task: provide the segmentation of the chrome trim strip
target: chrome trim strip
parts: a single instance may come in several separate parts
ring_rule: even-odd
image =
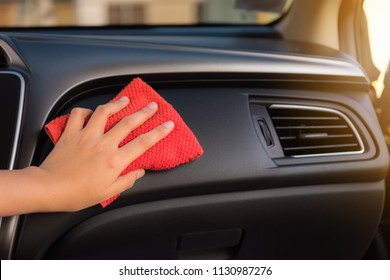
[[[329,108],[313,106],[300,105],[278,104],[272,104],[269,108],[282,109],[294,109],[318,111],[332,113],[336,114],[344,119],[350,127],[356,138],[361,149],[358,151],[344,152],[326,153],[318,154],[296,155],[291,157],[297,158],[301,158],[316,157],[321,156],[350,155],[361,154],[365,152],[365,148],[362,140],[356,128],[347,116],[343,113],[337,110]]]
[[[16,154],[19,140],[21,125],[23,109],[24,105],[25,89],[25,82],[24,77],[20,74],[16,72],[7,71],[3,72],[0,71],[0,74],[4,73],[7,74],[13,74],[19,78],[21,82],[20,97],[19,103],[18,114],[16,124],[14,141],[12,150],[10,163],[9,170],[12,170],[14,167],[16,158]]]
[[[26,86],[24,77],[20,73],[12,71],[0,71],[0,75],[3,74],[11,74],[17,76],[20,80],[20,96],[15,131],[14,140],[11,153],[11,157],[8,170],[13,170],[14,168],[19,141],[21,126],[25,95],[25,90]],[[8,244],[10,248],[5,248],[6,252],[6,258],[11,259],[14,246],[16,229],[18,224],[19,216],[5,217],[8,219],[7,224],[8,225],[6,229],[2,228],[3,222],[0,216],[0,228],[1,238],[5,239],[4,244]],[[2,253],[0,250],[0,256]]]

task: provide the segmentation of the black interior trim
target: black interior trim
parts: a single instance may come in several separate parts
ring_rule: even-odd
[[[382,205],[377,203],[383,192],[381,184],[343,184],[304,187],[262,191],[255,191],[198,196],[135,204],[100,214],[79,224],[54,243],[44,257],[50,259],[173,259],[183,256],[177,241],[184,236],[192,235],[193,239],[187,239],[187,249],[196,248],[191,258],[204,259],[223,258],[246,259],[352,259],[361,258],[369,244],[365,241],[372,238],[369,228],[360,226],[369,223],[371,228],[376,226],[379,221],[372,221],[370,216],[380,214]],[[358,202],[363,198],[368,207],[363,209]],[[347,240],[339,236],[346,237],[354,234],[354,240]],[[322,223],[323,219],[332,219],[333,223]],[[234,234],[242,231],[238,229],[243,229],[244,237]],[[223,236],[224,241],[217,237]]]
[[[2,87],[1,96],[2,100],[0,107],[0,126],[3,131],[3,135],[0,141],[1,148],[0,149],[0,168],[3,169],[11,170],[15,168],[17,153],[21,131],[22,116],[24,107],[25,91],[25,82],[24,78],[20,73],[12,71],[0,71],[0,83]],[[0,259],[10,259],[13,255],[15,245],[19,216],[12,217],[0,217]]]

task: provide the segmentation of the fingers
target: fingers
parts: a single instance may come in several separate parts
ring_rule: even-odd
[[[127,97],[123,97],[118,100],[117,101],[98,106],[95,111],[92,115],[85,129],[89,131],[93,131],[95,133],[103,134],[105,126],[106,126],[107,120],[110,116],[118,112],[127,106],[129,102],[129,100]]]
[[[150,148],[166,136],[172,131],[174,127],[174,123],[171,121],[169,121],[159,126],[144,134],[140,135],[133,140],[122,147],[119,151],[121,154],[121,156],[127,160],[127,165],[132,162],[140,156]]]
[[[85,119],[92,114],[92,110],[87,109],[83,108],[73,108],[71,112],[67,123],[65,128],[64,133],[73,133],[77,131],[79,131],[84,128]]]
[[[113,142],[117,145],[132,131],[138,127],[142,124],[147,120],[152,117],[157,110],[157,103],[153,102],[150,103],[142,109],[135,113],[131,115],[124,118],[114,126],[111,130],[106,133],[105,137],[109,142]]]
[[[132,187],[136,181],[137,180],[141,178],[145,175],[145,170],[143,169],[139,169],[130,172],[122,176],[119,176],[116,180],[110,187],[108,191],[109,191],[108,197],[113,197],[111,196],[116,195]]]

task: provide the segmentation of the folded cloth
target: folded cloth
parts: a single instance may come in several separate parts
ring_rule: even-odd
[[[191,161],[199,157],[203,154],[203,150],[198,141],[194,135],[174,108],[167,102],[153,89],[139,78],[136,78],[128,85],[114,98],[110,102],[115,101],[126,95],[130,100],[129,105],[119,112],[109,117],[105,129],[105,133],[124,117],[136,112],[144,107],[148,104],[153,101],[158,104],[158,109],[152,118],[130,133],[118,146],[121,147],[139,135],[147,132],[159,125],[167,121],[172,120],[175,126],[171,133],[148,150],[142,155],[130,164],[121,174],[122,175],[137,169],[160,170],[169,169]],[[53,120],[45,126],[46,132],[54,144],[58,141],[66,125],[69,115],[64,115]],[[115,200],[119,195],[115,196],[101,203],[102,207],[105,207]]]

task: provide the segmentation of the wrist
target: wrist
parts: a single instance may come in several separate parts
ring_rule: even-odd
[[[26,195],[28,200],[27,205],[29,205],[31,209],[27,212],[47,212],[54,211],[54,207],[50,198],[51,188],[53,183],[51,181],[48,172],[43,169],[39,167],[34,166],[30,166],[19,171],[23,172],[23,175],[26,179],[27,183],[26,190]]]

